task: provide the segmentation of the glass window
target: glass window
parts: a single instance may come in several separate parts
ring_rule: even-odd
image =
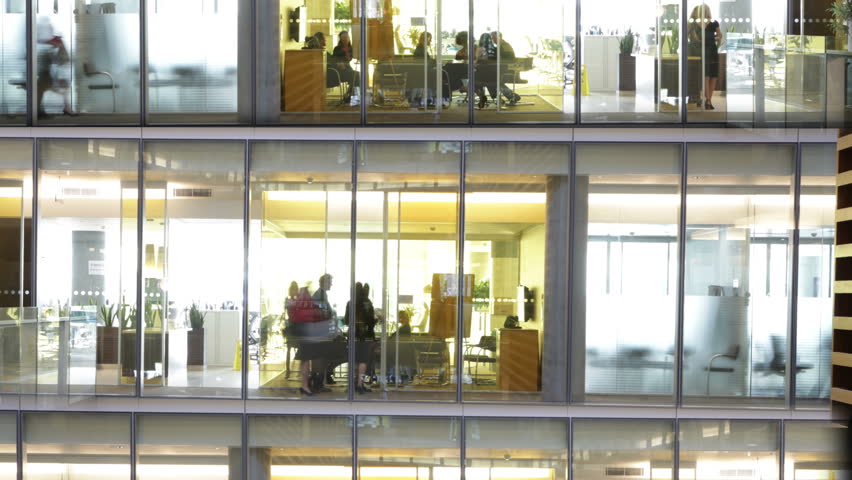
[[[31,366],[34,359],[29,354],[35,350],[29,347],[34,346],[35,310],[27,307],[32,306],[32,191],[32,140],[3,139],[0,143],[0,246],[0,333],[0,393],[18,393],[22,378],[32,378],[31,373],[21,374],[22,362]],[[28,353],[25,362],[21,355],[24,340],[28,348],[23,349]]]
[[[785,437],[784,478],[793,479],[812,479],[816,480],[845,479],[852,477],[852,466],[849,462],[850,458],[849,427],[840,423],[800,421],[785,421]]]
[[[588,84],[583,86],[581,93],[581,122],[678,122],[680,108],[679,95],[681,66],[679,58],[680,28],[681,17],[680,2],[652,0],[619,0],[608,2],[584,0],[581,6],[582,58],[583,79]]]
[[[674,435],[673,422],[666,420],[584,420],[574,420],[572,442],[573,480],[588,480],[606,477],[647,478],[665,480],[672,479]]]
[[[785,397],[786,335],[789,315],[788,280],[793,203],[792,188],[794,164],[794,147],[790,145],[695,144],[689,146],[688,154],[685,269],[683,390],[685,403],[782,404]]]
[[[802,408],[816,407],[827,408],[829,404],[831,367],[833,315],[833,273],[835,230],[836,184],[836,168],[837,156],[835,144],[801,144],[802,170],[800,203],[797,316],[796,406]]]
[[[384,478],[393,478],[401,480],[438,479],[443,480],[457,480],[461,478],[460,463],[460,450],[459,419],[443,417],[356,416],[358,447],[358,466],[357,479],[362,480],[376,480]]]
[[[360,122],[360,104],[362,100],[360,77],[362,67],[358,18],[361,3],[348,0],[307,0],[303,2],[262,2],[255,5],[261,11],[258,15],[258,53],[264,59],[257,64],[257,85],[258,91],[257,118],[259,123],[334,124]],[[366,102],[372,97],[367,93]]]
[[[368,121],[386,123],[464,123],[468,121],[468,105],[465,100],[468,81],[467,49],[460,50],[468,41],[469,9],[468,2],[442,2],[434,0],[366,0],[364,24],[366,28],[368,72],[372,96],[368,93]],[[360,12],[353,12],[353,23],[360,21]]]
[[[36,121],[40,124],[138,124],[140,108],[139,75],[139,0],[119,2],[82,3],[69,0],[35,0],[34,57],[37,78],[35,93],[37,108]]]
[[[144,281],[144,356],[142,369],[146,395],[239,396],[241,391],[240,344],[241,339],[244,262],[244,142],[230,141],[195,142],[191,141],[153,141],[145,143],[145,204],[143,277]]]
[[[187,480],[227,480],[240,477],[242,460],[241,449],[241,418],[236,415],[165,415],[143,414],[137,416],[136,477],[141,480],[156,480],[164,478],[179,478]]]
[[[272,478],[279,480],[299,480],[307,478],[321,478],[331,480],[352,480],[352,418],[339,416],[306,416],[250,416],[248,425],[249,469],[248,476],[249,480],[264,480]]]
[[[459,142],[376,143],[360,144],[357,180],[357,246],[355,299],[356,359],[358,366],[354,384],[363,386],[358,393],[371,393],[367,398],[398,400],[403,399],[456,400],[455,376],[459,290],[457,251],[457,218],[461,156]],[[466,329],[470,323],[473,279],[466,275],[463,293]],[[368,382],[375,375],[378,385]]]
[[[351,289],[351,187],[353,146],[351,142],[257,142],[251,144],[249,319],[249,336],[258,342],[249,349],[249,396],[259,398],[296,398],[347,399],[346,366],[348,362],[346,337],[340,334],[340,319],[345,317]]]
[[[247,121],[251,117],[250,83],[244,82],[250,63],[249,45],[251,16],[245,12],[250,6],[247,0],[160,0],[147,3],[147,95],[149,123],[234,123]]]
[[[85,413],[58,413],[41,412],[23,414],[23,450],[24,480],[97,480],[130,479],[130,416],[125,414]]]
[[[465,478],[469,480],[513,479],[527,479],[568,480],[568,428],[566,420],[540,418],[530,419],[467,418],[465,426],[466,443],[465,448]]]
[[[0,413],[0,480],[17,480],[17,467],[16,442],[17,434],[16,413]]]
[[[683,480],[714,480],[734,478],[745,480],[775,480],[779,477],[778,448],[779,442],[778,421],[727,420],[681,420],[679,427],[680,450],[679,478]]]
[[[41,140],[39,144],[38,303],[40,308],[39,323],[39,371],[38,384],[65,393],[133,394],[134,381],[123,378],[122,370],[132,371],[135,367],[135,334],[128,334],[127,328],[135,322],[137,253],[137,206],[139,142],[127,140]]]
[[[474,4],[474,43],[475,79],[474,86],[475,122],[489,124],[513,122],[574,122],[574,95],[576,0],[529,0],[520,5],[510,0],[476,0]]]
[[[26,123],[27,101],[27,88],[29,83],[27,71],[26,50],[27,46],[26,31],[27,20],[26,15],[26,2],[22,1],[6,2],[0,7],[0,21],[4,27],[0,31],[0,43],[4,46],[0,56],[0,115],[0,122],[7,124],[22,124]]]
[[[463,379],[465,400],[540,401],[564,401],[567,388],[566,373],[567,303],[564,293],[567,288],[567,268],[547,268],[548,264],[567,266],[568,244],[568,206],[570,202],[570,146],[566,144],[533,143],[473,143],[468,146],[465,171],[465,221],[464,270],[466,278],[473,286],[473,300],[466,305],[465,315],[470,315],[464,331],[463,346]]]
[[[651,144],[580,144],[576,146],[575,237],[582,242],[574,248],[575,294],[586,300],[574,305],[572,377],[574,384],[572,402],[616,401],[673,403],[674,391],[674,346],[677,311],[678,230],[680,214],[681,145]]]

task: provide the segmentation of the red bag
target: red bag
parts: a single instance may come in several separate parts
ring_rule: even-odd
[[[316,304],[306,288],[302,288],[297,297],[288,308],[289,318],[290,322],[297,323],[310,323],[322,321],[324,318],[323,312]]]

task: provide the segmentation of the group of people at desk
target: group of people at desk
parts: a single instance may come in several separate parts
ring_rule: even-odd
[[[333,373],[338,366],[348,362],[348,334],[355,333],[355,361],[357,368],[356,391],[360,394],[372,392],[366,381],[371,375],[372,367],[379,352],[375,330],[379,320],[369,296],[370,289],[369,284],[355,283],[354,309],[349,301],[342,319],[342,324],[349,327],[347,333],[338,328],[338,316],[328,299],[328,291],[332,288],[333,278],[330,274],[323,274],[319,280],[319,287],[312,295],[306,287],[299,288],[297,282],[291,282],[285,304],[287,319],[284,335],[289,345],[296,348],[296,359],[300,361],[301,379],[300,393],[306,397],[332,391],[327,385],[336,383]],[[403,338],[412,336],[408,314],[400,312],[400,324],[395,334]],[[411,373],[412,366],[405,368],[407,374]]]
[[[374,76],[376,91],[375,100],[378,105],[384,103],[386,98],[385,90],[401,90],[408,103],[415,106],[435,106],[435,83],[437,62],[429,53],[432,41],[432,33],[423,31],[408,63],[403,56],[379,61]],[[489,94],[493,102],[501,94],[505,96],[507,105],[515,105],[522,98],[504,83],[506,73],[514,80],[517,72],[503,66],[503,75],[498,78],[498,60],[505,65],[516,61],[515,51],[498,31],[481,34],[475,47],[474,58],[476,77],[473,86],[480,110],[486,106]],[[336,87],[342,82],[349,86],[342,102],[349,104],[354,88],[358,86],[360,73],[351,67],[352,55],[352,45],[348,31],[341,31],[338,35],[338,43],[330,54],[326,51],[326,87]],[[442,100],[446,103],[450,102],[452,91],[466,93],[471,86],[468,77],[468,64],[471,60],[468,44],[468,32],[462,31],[455,36],[455,43],[459,48],[456,52],[454,61],[443,64]],[[306,38],[304,48],[326,50],[326,39],[322,32]],[[427,68],[423,70],[424,61]]]

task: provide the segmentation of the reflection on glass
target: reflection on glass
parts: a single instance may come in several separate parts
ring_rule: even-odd
[[[16,413],[0,413],[0,480],[17,480],[16,431],[17,433],[16,417]]]
[[[280,91],[269,90],[267,97],[280,97],[280,104],[271,106],[268,98],[261,98],[258,105],[260,121],[303,123],[348,123],[359,122],[362,93],[360,86],[361,57],[360,38],[357,31],[353,31],[353,21],[357,27],[359,2],[318,0],[308,0],[295,7],[285,2],[260,4],[259,8],[268,9],[273,6],[281,11],[270,11],[279,24],[274,38],[259,38],[261,51],[268,51],[271,43],[280,67],[276,73],[266,65],[260,65],[258,73],[265,77],[259,88],[265,89],[264,83],[274,79],[280,79]]]
[[[138,123],[140,107],[139,92],[139,1],[82,4],[71,0],[36,0],[35,48],[36,88],[37,120],[39,124],[62,123]]]
[[[679,478],[685,480],[719,480],[734,477],[744,480],[776,480],[779,474],[778,453],[778,423],[773,421],[725,420],[682,420],[679,425],[680,451]]]
[[[127,394],[133,392],[133,381],[124,381],[119,371],[135,369],[135,335],[124,335],[125,329],[135,321],[136,289],[138,142],[122,140],[42,140],[39,144],[39,243],[38,276],[39,330],[39,385],[67,393]]]
[[[356,281],[361,284],[361,298],[356,297],[355,317],[357,374],[355,384],[366,386],[359,392],[370,394],[368,398],[454,400],[456,388],[454,374],[456,362],[458,301],[464,302],[465,330],[470,328],[472,309],[471,299],[474,279],[466,274],[461,296],[457,259],[457,216],[461,144],[457,142],[421,142],[417,143],[362,143],[359,154],[357,196],[357,238]],[[364,378],[367,371],[375,373],[378,384],[369,385],[370,375]]]
[[[393,123],[460,123],[468,121],[468,106],[465,101],[469,84],[466,49],[461,50],[468,41],[468,2],[442,2],[434,0],[366,0],[367,56],[372,97],[368,97],[368,120],[372,122]],[[354,11],[353,22],[361,20]]]
[[[130,479],[130,417],[124,414],[62,413],[39,412],[23,414],[23,444],[24,480],[109,480]]]
[[[714,145],[696,144],[688,147],[687,211],[684,317],[684,359],[683,384],[685,403],[720,402],[742,403],[744,398],[751,398],[757,403],[777,403],[785,398],[786,338],[788,315],[788,277],[793,203],[792,192],[794,149],[791,145]]]
[[[346,399],[347,342],[340,322],[345,316],[350,294],[350,237],[352,154],[352,142],[258,142],[251,145],[249,320],[249,335],[257,344],[249,346],[249,395],[253,397]]]
[[[797,333],[796,394],[798,407],[828,407],[830,391],[833,315],[833,271],[835,232],[836,182],[836,144],[802,144],[801,148],[802,166],[800,214],[797,313]]]
[[[27,44],[26,37],[26,2],[5,2],[0,8],[0,23],[2,27],[0,31],[0,42],[3,46],[0,56],[0,122],[8,124],[22,124],[26,121],[27,99],[26,89],[28,84],[26,53]]]
[[[147,3],[147,81],[148,121],[152,123],[235,123],[238,119],[238,27],[242,17],[239,11],[243,0],[210,1],[200,0],[160,0]]]
[[[563,293],[566,287],[565,269],[548,269],[548,265],[566,264],[570,175],[570,146],[566,144],[474,143],[468,146],[465,171],[465,273],[473,284],[473,305],[470,322],[464,333],[462,376],[466,400],[563,401],[566,389],[566,302]]]
[[[249,480],[265,480],[272,478],[279,480],[301,480],[307,478],[321,478],[329,480],[352,480],[352,417],[328,416],[253,416],[249,418],[248,430]]]
[[[585,282],[585,306],[577,305],[574,310],[574,347],[585,351],[585,358],[575,355],[572,365],[575,385],[574,401],[594,402],[604,394],[607,402],[613,402],[613,395],[630,396],[632,402],[639,396],[652,401],[672,403],[674,391],[674,345],[676,317],[680,167],[681,151],[680,145],[596,145],[577,145],[576,216],[575,235],[586,242],[575,250],[576,282]],[[585,345],[581,342],[584,331]]]
[[[674,431],[672,422],[663,420],[575,420],[573,424],[572,452],[573,466],[573,478],[579,480],[591,480],[600,478],[604,475],[662,480],[672,479],[673,461]]]
[[[471,480],[512,479],[536,480],[540,479],[555,480],[566,480],[568,476],[568,432],[565,420],[559,419],[504,419],[466,418],[466,443],[465,478]]]
[[[358,464],[357,479],[362,480],[376,480],[387,478],[406,480],[435,479],[440,480],[457,480],[461,478],[460,465],[460,435],[459,420],[455,418],[432,417],[356,416],[358,445]]]
[[[576,0],[533,0],[525,2],[522,7],[509,0],[475,0],[474,11],[473,58],[476,64],[474,90],[476,106],[475,123],[538,122],[569,122],[574,120],[575,19]]]
[[[162,415],[144,414],[137,417],[136,470],[136,478],[143,480],[157,480],[165,478],[179,478],[187,480],[227,480],[240,477],[242,460],[241,449],[241,418],[235,415]]]
[[[852,478],[852,469],[850,451],[848,426],[840,423],[799,421],[786,421],[785,427],[784,478],[799,480],[810,479],[814,480],[847,479]]]
[[[147,395],[239,396],[241,388],[240,361],[235,362],[241,348],[243,272],[244,143],[235,141],[191,142],[152,141],[145,143],[145,207],[143,267],[144,289],[143,311],[144,327],[142,372]]]
[[[608,2],[584,0],[581,7],[582,57],[583,78],[587,83],[581,90],[582,122],[673,122],[678,121],[680,107],[679,94],[681,71],[679,56],[681,19],[680,2],[653,0],[619,0]]]

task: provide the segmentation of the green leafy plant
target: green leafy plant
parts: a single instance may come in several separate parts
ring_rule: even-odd
[[[478,310],[488,309],[490,294],[490,280],[486,279],[476,283],[473,289],[474,307]]]
[[[834,3],[826,11],[834,16],[834,21],[829,24],[829,27],[836,33],[845,33],[848,29],[847,23],[852,19],[852,0],[839,0]]]
[[[193,302],[188,312],[191,329],[195,330],[198,329],[202,329],[204,325],[204,320],[207,313],[202,313],[199,308],[197,303]]]
[[[103,323],[105,327],[109,328],[113,328],[116,318],[117,318],[116,305],[109,305],[105,304],[100,306],[98,312],[99,318]]]
[[[161,322],[161,313],[159,304],[154,304],[150,299],[146,299],[144,309],[144,318],[145,328],[150,329],[154,328],[158,322]]]
[[[634,33],[632,32],[632,28],[628,28],[624,36],[619,39],[619,45],[620,53],[629,55],[633,53],[635,41]]]

